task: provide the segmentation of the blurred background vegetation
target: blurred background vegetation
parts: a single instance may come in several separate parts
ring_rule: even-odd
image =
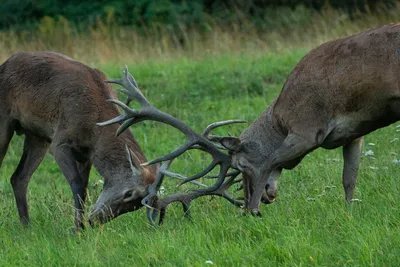
[[[301,6],[312,11],[319,11],[327,6],[345,11],[351,15],[358,11],[365,13],[378,7],[379,11],[394,7],[396,0],[307,0],[303,1],[299,0],[223,0],[219,1],[207,0],[137,0],[133,1],[119,0],[108,1],[104,0],[91,1],[87,0],[74,0],[70,1],[54,0],[3,0],[1,7],[0,28],[5,29],[12,28],[20,30],[39,26],[45,20],[53,19],[58,20],[67,20],[82,29],[89,27],[96,27],[100,21],[107,24],[111,23],[122,26],[133,26],[137,29],[146,31],[146,28],[165,27],[173,31],[192,28],[206,30],[212,28],[216,23],[220,25],[229,26],[233,23],[240,23],[244,21],[257,29],[262,30],[290,23],[286,18],[278,19],[277,14],[281,13],[286,14]]]
[[[205,0],[137,0],[133,1],[119,0],[105,1],[73,0],[69,1],[55,0],[0,0],[0,61],[17,51],[24,50],[54,50],[85,61],[117,61],[129,59],[142,60],[162,56],[166,58],[178,55],[195,56],[200,54],[217,52],[278,50],[295,46],[308,49],[324,41],[357,32],[367,28],[398,21],[400,17],[400,2],[396,0],[250,0],[223,0],[219,1]]]

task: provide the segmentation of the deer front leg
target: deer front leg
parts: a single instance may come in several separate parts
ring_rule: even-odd
[[[78,163],[75,158],[72,150],[69,146],[65,144],[54,146],[53,150],[53,154],[55,158],[57,163],[62,171],[68,182],[71,188],[73,195],[75,210],[75,229],[76,233],[80,229],[84,229],[83,219],[84,209],[84,204],[86,195],[87,183],[87,177],[82,177],[81,173],[86,173],[85,176],[89,176],[89,171],[78,167]]]
[[[44,140],[35,137],[30,135],[26,135],[24,143],[23,153],[17,168],[13,174],[11,178],[11,182],[21,223],[24,224],[29,224],[29,215],[26,195],[27,191],[27,187],[30,179],[32,175],[42,161],[49,147],[49,143]]]
[[[83,187],[85,188],[83,198],[83,202],[85,202],[86,201],[87,193],[88,182],[91,168],[92,165],[90,161],[88,161],[83,163],[77,162],[78,169],[82,180]]]
[[[362,149],[364,137],[359,138],[354,140],[348,144],[343,147],[343,151],[344,165],[343,170],[342,181],[345,193],[345,198],[347,202],[351,201],[353,197],[355,186],[357,182],[358,171],[361,158]]]

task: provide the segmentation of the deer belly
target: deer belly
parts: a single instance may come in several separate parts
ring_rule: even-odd
[[[49,142],[51,142],[53,134],[53,130],[47,123],[35,120],[29,121],[25,121],[15,120],[15,125],[14,129],[15,131],[18,135],[25,134],[29,134],[45,140]]]
[[[327,135],[322,144],[321,147],[329,149],[333,149],[347,144],[353,140],[370,133],[380,128],[385,127],[400,119],[395,116],[391,116],[387,113],[383,116],[372,116],[364,118],[360,116],[348,117],[344,117],[336,120],[330,123],[330,130]]]

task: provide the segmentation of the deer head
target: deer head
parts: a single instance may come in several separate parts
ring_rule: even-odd
[[[110,176],[106,174],[103,189],[98,199],[92,209],[89,220],[90,224],[93,226],[95,222],[105,223],[114,218],[130,211],[134,211],[142,207],[141,200],[148,194],[147,190],[148,184],[150,184],[154,181],[154,177],[158,170],[158,165],[146,167],[141,166],[142,160],[125,144],[126,156],[126,160],[129,164],[129,169],[125,168],[117,170]],[[121,167],[121,163],[115,166]],[[106,177],[112,177],[111,179],[107,179]]]

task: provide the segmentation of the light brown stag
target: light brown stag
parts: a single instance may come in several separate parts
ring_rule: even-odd
[[[347,201],[352,201],[359,166],[364,135],[400,120],[400,24],[392,24],[326,43],[310,51],[297,65],[289,76],[280,94],[252,125],[238,137],[219,137],[213,139],[228,149],[231,157],[229,161],[230,165],[242,173],[245,199],[244,207],[255,215],[260,215],[259,208],[261,200],[266,203],[273,202],[276,196],[277,182],[282,169],[293,169],[306,154],[320,147],[327,149],[343,148],[344,163],[342,180]],[[162,121],[183,131],[186,126],[180,123],[173,122],[169,119],[160,119],[160,113],[156,110],[149,112],[149,105],[137,97],[141,92],[128,80],[129,76],[125,75],[124,82],[116,81],[125,86],[129,95],[140,102],[144,108],[140,111],[131,110],[121,103],[117,102],[125,111],[126,126],[120,132],[129,124],[146,119]],[[192,141],[170,154],[154,160],[149,163],[173,159],[181,154],[186,150],[195,146],[207,151],[213,151],[218,148],[198,139],[197,143]],[[200,192],[178,197],[167,197],[166,201],[156,200],[154,190],[152,194],[144,199],[150,204],[164,212],[167,203],[178,200],[189,203],[191,199],[201,194]],[[220,192],[229,163],[223,165],[217,184],[206,191],[210,193]],[[193,178],[201,177],[206,174],[215,164]]]
[[[146,159],[138,144],[129,130],[115,138],[116,126],[100,127],[95,124],[119,115],[119,110],[105,101],[114,97],[110,86],[103,81],[107,78],[100,70],[94,69],[60,54],[48,52],[37,52],[35,53],[16,53],[0,66],[0,166],[14,132],[25,135],[23,153],[18,166],[11,178],[12,185],[21,222],[25,224],[29,222],[28,206],[26,196],[28,182],[49,148],[72,189],[75,208],[75,229],[83,227],[83,214],[89,175],[92,164],[104,179],[104,187],[91,215],[91,219],[104,222],[121,214],[139,208],[141,200],[147,193],[146,187],[154,181],[155,175],[153,168],[139,166]]]

